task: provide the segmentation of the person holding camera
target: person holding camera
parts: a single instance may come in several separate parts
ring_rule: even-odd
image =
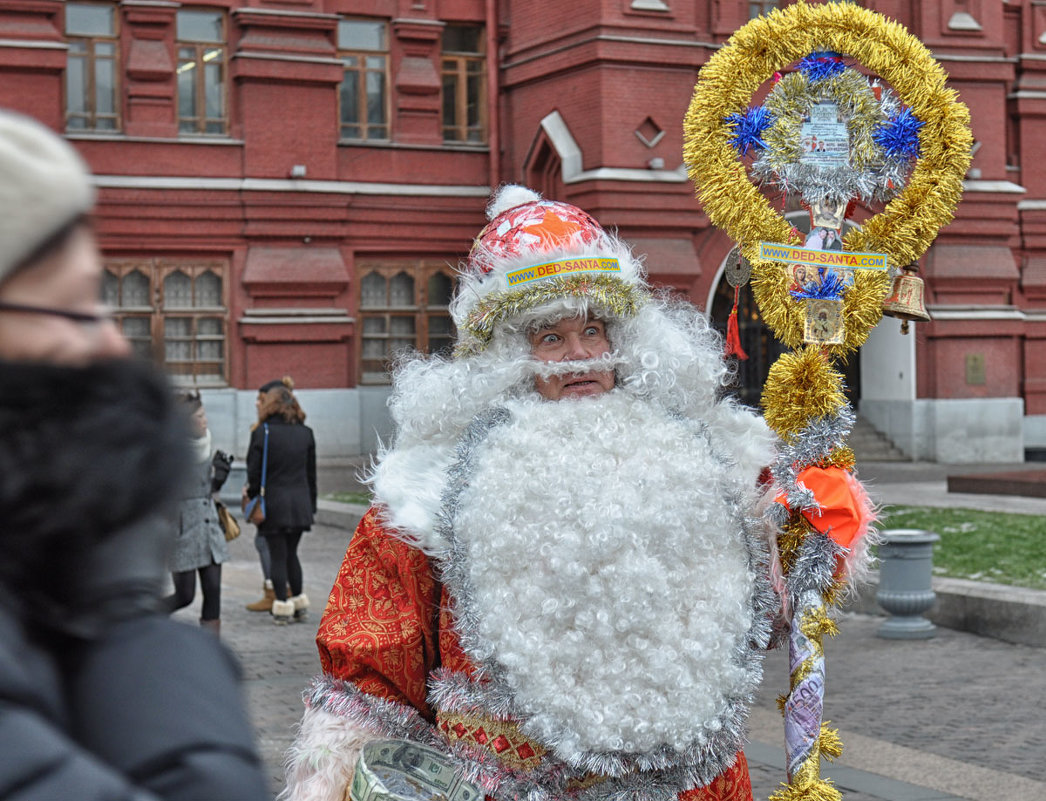
[[[218,636],[220,629],[221,565],[230,558],[225,533],[219,523],[214,496],[222,487],[231,469],[232,457],[219,450],[212,453],[211,433],[208,428],[206,413],[198,393],[184,393],[179,400],[188,418],[191,448],[194,465],[178,509],[177,534],[170,560],[174,593],[165,599],[165,606],[172,612],[188,606],[195,597],[196,574],[198,573],[203,597],[200,625]]]

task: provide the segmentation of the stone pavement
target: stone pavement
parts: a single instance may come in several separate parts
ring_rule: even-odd
[[[825,716],[839,730],[845,747],[842,757],[822,770],[842,790],[845,801],[1046,801],[1046,650],[940,627],[936,639],[915,642],[886,640],[874,636],[882,618],[849,612],[840,616],[841,635],[826,643],[827,685]],[[362,509],[323,501],[320,524],[303,539],[300,554],[314,612],[308,622],[276,628],[268,615],[247,612],[243,605],[259,597],[261,582],[250,525],[232,546],[232,561],[223,568],[223,638],[243,662],[247,702],[274,793],[283,788],[281,761],[301,714],[301,692],[319,668],[314,641],[316,625],[351,534],[350,525]],[[945,490],[945,472],[938,466],[895,463],[861,466],[861,476],[872,484],[873,495],[885,502],[1046,513],[1046,500],[971,496],[949,497]],[[766,799],[784,779],[783,730],[775,699],[788,685],[787,653],[779,649],[767,656],[764,681],[750,717],[751,741],[747,749],[756,799]],[[191,624],[199,617],[199,597],[193,605],[175,616]]]

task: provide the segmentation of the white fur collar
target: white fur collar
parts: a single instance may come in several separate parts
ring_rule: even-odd
[[[202,463],[207,461],[211,458],[212,452],[212,436],[210,430],[206,429],[203,436],[196,438],[191,438],[190,441],[193,457],[197,463]]]
[[[449,469],[455,458],[454,444],[440,443],[416,443],[387,452],[375,467],[369,480],[376,504],[381,510],[382,521],[400,538],[429,555],[436,555],[445,552],[446,543],[435,531]]]

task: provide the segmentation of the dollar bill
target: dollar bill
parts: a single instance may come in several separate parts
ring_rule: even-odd
[[[382,740],[369,743],[363,749],[350,788],[350,801],[482,801],[483,793],[473,785],[459,777],[447,756],[429,747],[403,740]]]

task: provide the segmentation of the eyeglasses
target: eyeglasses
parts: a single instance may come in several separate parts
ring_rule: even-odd
[[[16,303],[0,301],[0,312],[9,312],[46,315],[59,317],[83,324],[90,325],[98,325],[113,321],[112,310],[104,309],[94,313]]]

